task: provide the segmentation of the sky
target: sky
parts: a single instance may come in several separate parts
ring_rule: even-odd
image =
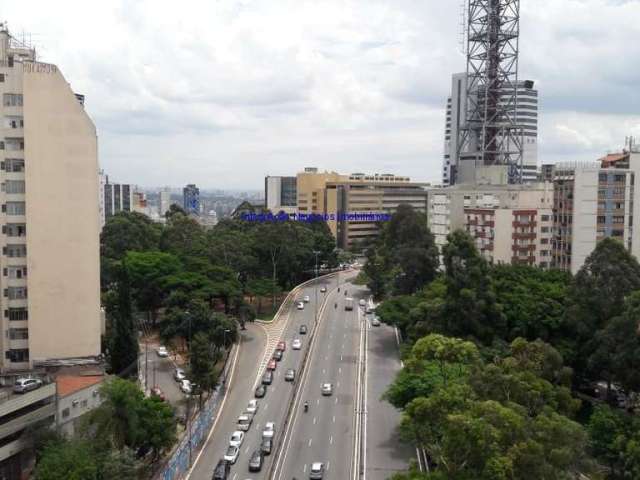
[[[98,129],[100,165],[113,180],[147,187],[195,183],[204,188],[233,189],[262,189],[265,175],[293,175],[307,166],[342,172],[395,173],[420,181],[440,181],[446,104],[452,73],[465,70],[465,59],[460,52],[461,0],[99,0],[0,0],[0,19],[6,21],[14,36],[32,40],[40,60],[58,65],[75,92],[86,94],[85,106]],[[640,0],[521,0],[520,77],[535,80],[539,93],[539,164],[563,161],[592,161],[623,146],[626,136],[640,134]]]

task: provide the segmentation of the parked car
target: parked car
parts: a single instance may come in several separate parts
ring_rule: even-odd
[[[267,370],[272,371],[273,371],[276,369],[277,365],[277,363],[275,359],[270,359],[267,365]]]
[[[310,301],[310,297],[307,295],[306,294],[303,298],[303,300],[306,304],[307,303]]]
[[[238,446],[232,446],[230,445],[227,449],[227,450],[223,458],[226,461],[232,464],[235,464],[239,455],[240,450]]]
[[[295,379],[295,370],[293,369],[288,369],[286,372],[284,377],[285,381],[293,382]]]
[[[267,422],[264,429],[262,434],[262,438],[268,438],[273,439],[273,438],[275,434],[275,423],[273,422]]]
[[[256,386],[256,388],[254,394],[255,398],[263,398],[266,394],[267,390],[267,386],[263,384]]]
[[[174,374],[174,378],[177,382],[181,382],[182,380],[186,379],[186,375],[183,369],[179,368],[176,368]]]
[[[229,443],[230,446],[234,446],[239,448],[242,444],[245,436],[244,432],[236,430],[232,434],[230,438]]]
[[[304,303],[302,302],[298,302],[297,305],[297,309],[299,310],[303,310],[304,308]]]
[[[264,373],[261,381],[263,385],[271,385],[273,380],[273,375],[272,371],[266,370]]]
[[[181,383],[180,388],[183,393],[187,394],[191,394],[193,389],[192,385],[190,381],[186,379],[183,379]]]
[[[16,393],[26,393],[33,390],[37,389],[43,385],[43,381],[39,379],[35,378],[18,378],[14,384],[13,391]]]
[[[169,354],[167,348],[164,346],[160,346],[157,350],[157,355],[160,357],[168,357]]]
[[[252,414],[254,415],[257,413],[258,409],[258,401],[254,399],[253,399],[249,401],[246,410],[247,412]]]
[[[249,461],[249,471],[254,472],[258,472],[262,469],[264,455],[261,450],[255,450],[252,454]]]
[[[272,450],[272,439],[270,438],[263,438],[261,444],[261,448],[262,452],[266,455],[270,455]]]
[[[275,350],[271,358],[277,361],[278,361],[282,360],[283,354],[284,353],[280,350]]]
[[[319,462],[314,462],[311,466],[309,477],[312,480],[321,480],[323,479],[324,467],[323,463]]]
[[[328,396],[332,395],[333,391],[333,385],[330,383],[324,383],[321,388],[321,392],[323,396]]]
[[[225,459],[221,459],[216,466],[213,473],[212,480],[227,480],[230,472],[230,464]]]
[[[276,348],[284,352],[286,349],[286,342],[284,341],[279,341]]]
[[[158,397],[160,400],[165,401],[166,398],[164,393],[158,386],[154,386],[151,390],[151,395],[154,396]]]
[[[381,323],[378,317],[374,315],[371,321],[371,325],[377,327],[381,325]]]
[[[359,301],[359,305],[363,307],[367,306],[366,305],[366,303],[365,299],[360,299]]]
[[[327,289],[324,285],[322,288],[321,286],[320,292],[324,293],[328,290]]]
[[[300,350],[302,345],[302,343],[300,339],[294,339],[292,343],[292,349],[296,350]]]
[[[301,324],[299,328],[299,334],[306,334],[307,332],[307,326],[305,324]]]

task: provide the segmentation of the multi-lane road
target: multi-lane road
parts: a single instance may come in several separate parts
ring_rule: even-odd
[[[389,327],[373,327],[357,304],[359,299],[367,297],[366,289],[345,283],[354,273],[341,273],[339,292],[337,277],[323,277],[315,284],[304,286],[297,292],[296,299],[310,298],[303,310],[297,310],[295,301],[274,325],[249,325],[242,335],[238,357],[221,412],[203,449],[194,460],[194,466],[189,477],[193,480],[209,480],[218,461],[223,457],[238,417],[252,398],[266,364],[279,340],[286,341],[286,350],[274,373],[273,384],[268,386],[266,396],[259,400],[258,411],[241,447],[239,459],[231,469],[230,480],[260,479],[287,480],[308,478],[312,462],[323,462],[325,470],[324,479],[348,480],[362,479],[383,480],[394,472],[406,469],[412,456],[411,448],[402,448],[395,435],[400,414],[379,398],[400,368],[395,332]],[[260,472],[248,472],[248,462],[252,452],[259,449],[263,430],[266,422],[275,422],[276,428],[273,454],[267,456]],[[344,311],[345,291],[355,299],[353,311]],[[296,370],[296,382],[284,382],[284,373],[291,368]],[[333,395],[323,397],[321,390],[322,383],[332,383]],[[294,339],[302,340],[302,350],[293,350],[291,346]],[[302,324],[308,327],[308,334],[299,334]],[[305,413],[303,405],[306,400],[310,408]]]

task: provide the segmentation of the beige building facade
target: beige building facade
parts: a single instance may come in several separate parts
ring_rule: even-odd
[[[1,341],[2,359],[0,364],[3,371],[29,368],[41,360],[96,356],[100,351],[99,234],[100,228],[97,147],[96,130],[81,101],[55,65],[35,62],[35,51],[18,44],[4,27],[0,31],[0,92],[3,98],[1,115],[3,122],[0,177],[2,188],[0,195],[2,232],[2,254]]]

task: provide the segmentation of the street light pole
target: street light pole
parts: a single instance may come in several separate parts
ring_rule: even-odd
[[[318,298],[317,289],[318,267],[318,255],[322,252],[315,250],[313,252],[315,255],[315,280],[314,285],[315,301],[314,305],[315,311],[315,323],[317,323],[318,319]]]

